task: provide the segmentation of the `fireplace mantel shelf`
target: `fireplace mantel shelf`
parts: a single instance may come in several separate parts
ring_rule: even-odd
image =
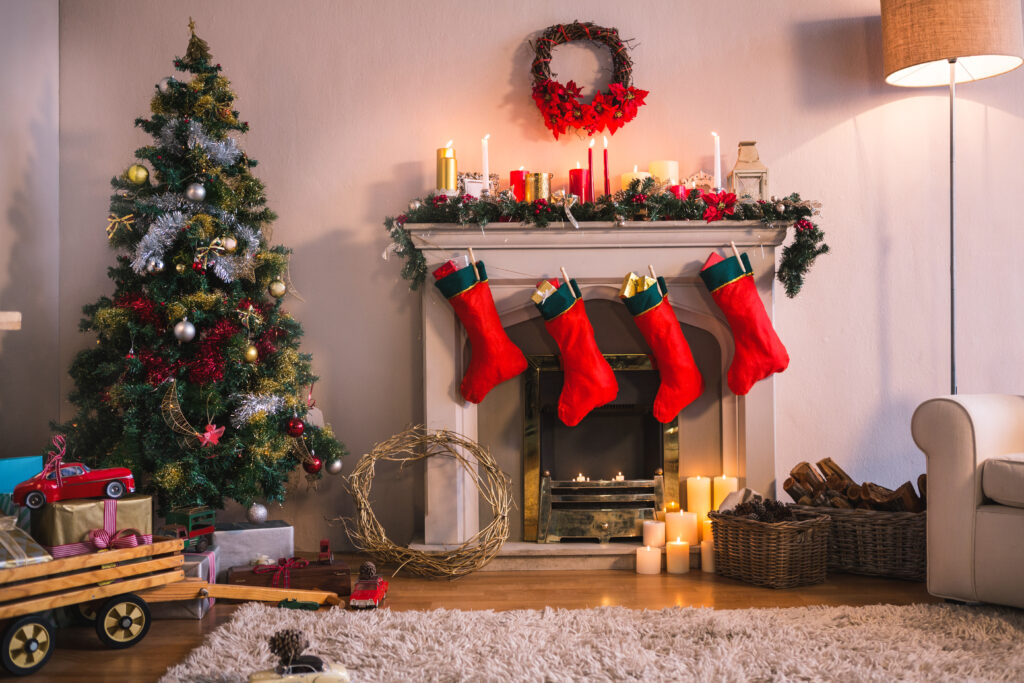
[[[417,223],[404,225],[417,248],[428,251],[473,248],[511,249],[591,248],[617,248],[704,247],[727,246],[731,241],[740,246],[779,246],[785,239],[789,222],[764,223],[759,221],[724,221],[709,224],[703,221],[627,221],[621,227],[609,222],[580,222],[578,230],[566,222],[556,222],[545,228],[529,227],[516,223],[489,223],[485,228],[475,225]]]

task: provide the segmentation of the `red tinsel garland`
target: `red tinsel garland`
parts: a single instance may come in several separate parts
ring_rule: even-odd
[[[204,334],[202,339],[196,344],[196,352],[188,366],[188,378],[191,382],[202,385],[223,379],[226,362],[223,352],[223,345],[240,330],[238,325],[229,320],[223,319],[218,321]]]
[[[165,326],[162,318],[157,311],[155,302],[141,294],[135,293],[122,295],[115,300],[115,306],[130,310],[134,313],[136,318],[140,323],[161,329]]]

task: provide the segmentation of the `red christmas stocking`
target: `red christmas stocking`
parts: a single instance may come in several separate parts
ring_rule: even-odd
[[[469,366],[460,385],[461,394],[469,402],[480,403],[493,387],[522,373],[527,368],[527,362],[522,352],[509,338],[501,324],[489,286],[483,261],[476,263],[479,279],[472,265],[451,272],[434,283],[449,301],[468,334],[471,350]]]
[[[574,279],[559,286],[557,281],[539,283],[542,291],[548,284],[557,289],[537,305],[545,321],[545,326],[559,347],[564,378],[564,384],[559,398],[558,413],[560,419],[568,426],[576,426],[590,411],[611,401],[617,396],[618,386],[612,369],[597,347],[592,326],[586,314],[581,294]]]
[[[659,276],[656,285],[622,298],[626,306],[651,349],[660,377],[660,384],[653,407],[653,415],[660,423],[667,423],[674,419],[682,409],[698,397],[704,389],[704,384],[680,325],[667,299],[667,286],[664,279]]]
[[[736,348],[734,357],[727,374],[728,385],[735,395],[745,395],[756,382],[772,374],[784,371],[789,363],[788,353],[776,333],[761,301],[754,283],[752,269],[746,254],[742,254],[742,264],[734,256],[725,259],[713,252],[704,264],[700,274],[712,297],[726,316],[733,334]]]

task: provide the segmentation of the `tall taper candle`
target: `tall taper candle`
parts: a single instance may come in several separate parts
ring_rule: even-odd
[[[483,171],[484,189],[485,193],[490,194],[489,154],[489,134],[486,134],[482,139],[482,161]]]
[[[608,154],[608,140],[607,136],[603,136],[604,148],[604,153],[603,157],[604,163],[604,195],[606,196],[610,195],[609,157]]]
[[[455,156],[455,151],[453,147],[453,140],[449,140],[445,147],[437,149],[437,176],[436,189],[441,190],[456,191],[458,186],[457,173],[457,164]]]
[[[710,509],[711,501],[711,479],[706,477],[698,476],[687,478],[686,482],[687,490],[687,510],[697,514],[698,524],[698,528],[707,518],[707,514]]]
[[[594,182],[593,178],[594,174],[593,163],[593,148],[595,140],[591,139],[588,149],[588,170],[586,188],[586,194],[583,201],[590,202],[594,202]]]
[[[711,132],[714,139],[714,190],[717,191],[722,188],[721,165],[720,140],[719,135],[715,132]]]

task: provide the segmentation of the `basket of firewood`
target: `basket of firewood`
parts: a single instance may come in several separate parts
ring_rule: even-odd
[[[858,484],[828,457],[817,463],[817,470],[805,462],[794,467],[783,487],[798,504],[794,507],[799,515],[827,514],[832,521],[828,542],[828,563],[829,570],[918,581],[926,580],[926,474],[918,478],[918,493],[910,481],[893,490],[868,482]]]
[[[716,573],[752,584],[773,588],[787,588],[821,583],[826,579],[829,517],[822,514],[796,514],[792,507],[773,500],[756,498],[727,511],[711,512],[707,515],[712,520]]]

